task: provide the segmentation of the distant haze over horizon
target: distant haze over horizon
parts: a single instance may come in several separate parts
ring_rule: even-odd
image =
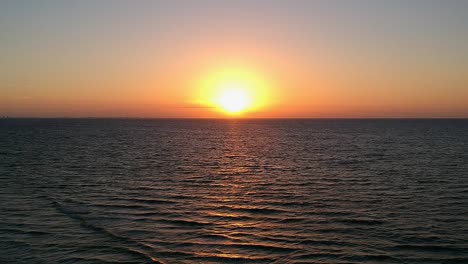
[[[468,118],[468,1],[402,0],[309,1],[303,0],[281,1],[219,1],[211,0],[189,1],[57,1],[53,0],[35,1],[20,0],[0,2],[0,117],[105,117],[166,118]]]

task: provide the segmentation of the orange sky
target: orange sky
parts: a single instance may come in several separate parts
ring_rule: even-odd
[[[147,4],[117,3],[110,8],[106,5],[89,2],[72,5],[45,1],[42,5],[3,4],[0,14],[5,22],[0,26],[2,38],[7,40],[0,48],[0,54],[3,62],[0,66],[0,115],[31,117],[124,117],[200,118],[227,117],[221,110],[206,102],[211,95],[201,87],[220,72],[239,71],[247,73],[253,81],[249,89],[261,92],[258,106],[238,116],[259,118],[400,117],[468,117],[468,49],[459,43],[466,43],[468,23],[460,7],[452,2],[442,7],[435,3],[417,2],[409,6],[389,3],[371,4],[365,1],[356,1],[352,4],[299,2],[292,4],[276,3],[265,7],[260,1],[223,4],[211,1],[202,1],[197,5],[176,1]]]

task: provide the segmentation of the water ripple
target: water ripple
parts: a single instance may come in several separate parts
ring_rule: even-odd
[[[152,120],[9,120],[0,120],[0,263],[468,263],[468,120]]]

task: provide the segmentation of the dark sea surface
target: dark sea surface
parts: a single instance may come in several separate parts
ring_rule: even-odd
[[[468,120],[160,120],[138,119],[2,119],[0,123],[0,263],[468,263]]]

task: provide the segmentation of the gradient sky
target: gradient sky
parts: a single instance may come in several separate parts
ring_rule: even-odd
[[[337,1],[242,1],[138,1],[40,1],[2,0],[0,6],[0,115],[32,117],[220,117],[219,113],[213,109],[197,103],[197,85],[213,72],[233,67],[254,73],[268,84],[268,104],[245,117],[468,117],[468,1],[397,0]]]

